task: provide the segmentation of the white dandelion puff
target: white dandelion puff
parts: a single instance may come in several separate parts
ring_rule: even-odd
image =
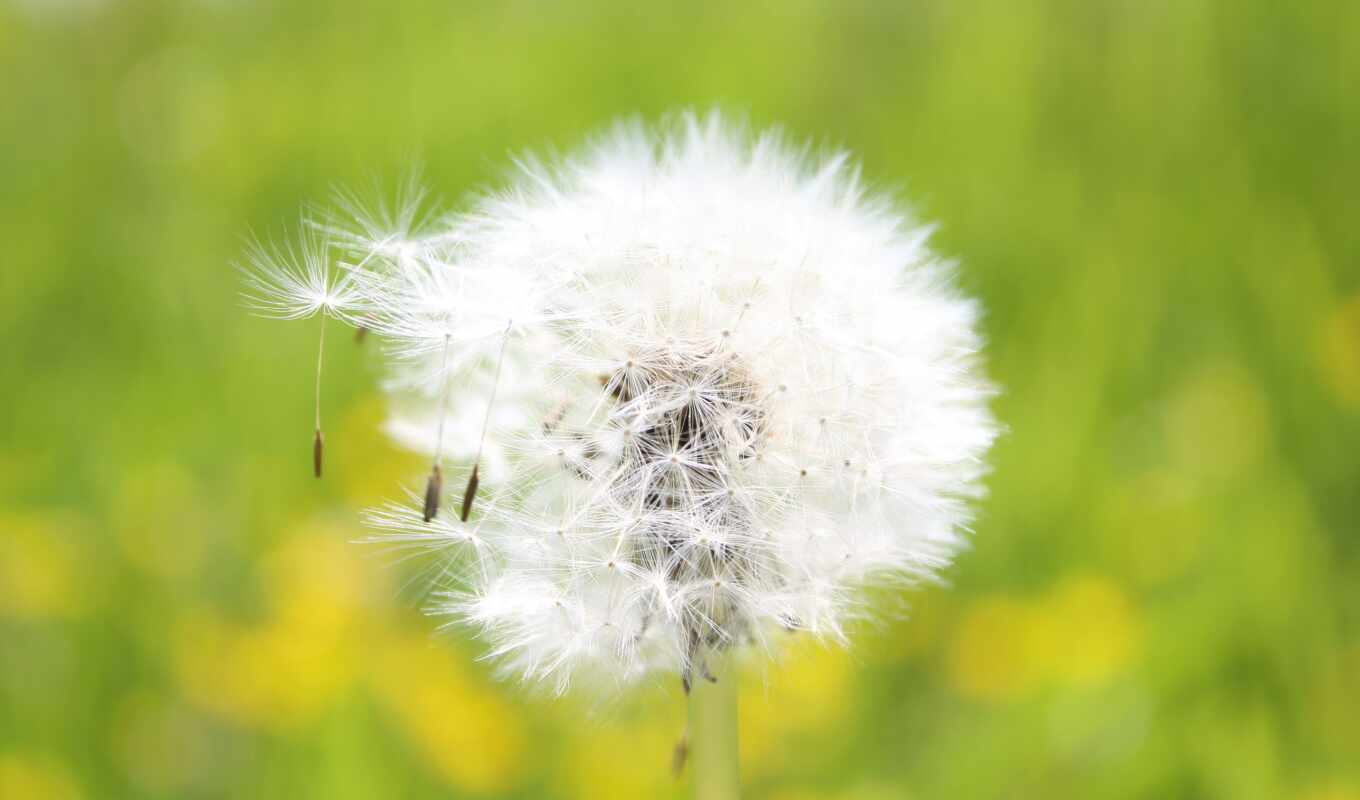
[[[844,641],[848,622],[866,613],[864,587],[886,581],[913,583],[934,577],[962,547],[996,427],[987,405],[993,389],[979,371],[978,306],[954,289],[951,267],[927,247],[929,228],[914,223],[884,197],[867,192],[846,155],[817,159],[772,132],[753,136],[719,118],[688,115],[661,129],[622,124],[577,155],[552,164],[523,158],[509,187],[416,232],[410,215],[366,216],[346,234],[331,220],[326,233],[367,264],[349,273],[364,323],[390,343],[393,436],[434,459],[422,509],[387,508],[370,516],[382,539],[404,547],[427,547],[448,563],[437,612],[480,631],[506,672],[561,692],[574,682],[613,687],[656,673],[709,677],[711,657],[734,648],[774,650],[788,630]],[[470,478],[454,508],[439,510],[445,460]]]

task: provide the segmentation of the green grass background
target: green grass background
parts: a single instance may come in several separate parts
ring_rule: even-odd
[[[383,442],[376,350],[334,342],[324,385],[331,471],[322,483],[309,476],[313,327],[254,319],[239,307],[233,262],[248,231],[274,231],[335,185],[398,177],[417,159],[431,188],[451,203],[499,179],[513,151],[572,146],[616,116],[718,106],[858,154],[867,177],[940,223],[936,246],[961,262],[961,282],[986,303],[989,371],[1006,388],[994,407],[1007,426],[972,549],[948,572],[952,585],[884,599],[887,621],[859,631],[850,653],[801,645],[780,664],[748,675],[741,699],[747,794],[772,800],[926,798],[1360,798],[1360,5],[1342,0],[1023,0],[1019,2],[533,3],[12,0],[0,4],[0,798],[683,797],[666,770],[684,716],[677,688],[666,683],[600,709],[581,699],[545,700],[492,680],[474,642],[431,633],[408,569],[357,545],[358,510],[420,480],[421,464]]]

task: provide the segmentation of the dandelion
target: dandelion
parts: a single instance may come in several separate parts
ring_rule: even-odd
[[[881,583],[910,584],[935,577],[961,547],[996,427],[986,404],[993,390],[979,372],[978,306],[953,288],[951,268],[926,246],[930,228],[914,224],[887,200],[866,190],[846,155],[817,158],[773,132],[752,135],[718,117],[686,115],[668,127],[621,124],[577,155],[552,164],[523,158],[511,185],[416,236],[377,240],[368,224],[348,233],[369,263],[348,274],[365,310],[362,322],[390,344],[391,435],[435,459],[422,509],[386,508],[369,515],[381,541],[435,550],[445,565],[436,611],[481,633],[505,673],[561,693],[573,684],[613,690],[653,674],[673,674],[691,696],[691,721],[675,759],[694,759],[696,787],[712,798],[735,792],[735,652],[775,653],[791,631],[844,642],[850,622],[867,614],[865,587]],[[457,517],[439,512],[443,460],[469,466]]]
[[[243,268],[247,289],[244,294],[247,306],[262,316],[292,320],[319,316],[321,320],[315,377],[314,432],[312,455],[314,476],[320,479],[323,470],[324,440],[321,419],[321,379],[324,360],[326,322],[328,317],[345,318],[358,308],[361,294],[349,274],[332,269],[327,242],[304,228],[298,242],[288,246],[267,245],[257,239],[248,248],[248,265]]]

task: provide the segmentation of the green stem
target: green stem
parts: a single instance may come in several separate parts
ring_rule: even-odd
[[[693,796],[695,800],[737,800],[740,796],[737,707],[737,672],[734,659],[723,659],[721,664],[712,664],[720,678],[716,684],[697,677],[689,697],[689,726],[688,733],[692,773]]]

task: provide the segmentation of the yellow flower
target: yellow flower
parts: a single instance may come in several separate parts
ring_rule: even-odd
[[[751,670],[746,673],[740,698],[741,754],[743,768],[753,775],[778,773],[791,766],[793,759],[806,763],[819,757],[831,757],[835,751],[826,749],[824,731],[834,728],[851,713],[854,698],[851,657],[845,649],[821,643],[809,636],[803,636],[766,672]],[[796,737],[802,733],[815,733],[824,748],[814,753],[800,747]]]
[[[1093,574],[1066,577],[1041,603],[1039,620],[1046,635],[1040,654],[1047,674],[1069,684],[1080,686],[1099,686],[1109,681],[1130,662],[1137,652],[1141,638],[1141,625],[1131,601],[1116,582]]]
[[[75,532],[81,524],[77,516],[61,513],[0,516],[0,596],[0,616],[37,619],[67,617],[80,613],[85,605],[83,576]]]
[[[1100,686],[1113,679],[1136,655],[1141,639],[1142,623],[1135,606],[1118,584],[1108,578],[1092,575],[1068,576],[1039,598],[1023,599],[1000,596],[981,599],[964,615],[952,644],[948,661],[948,680],[955,690],[966,697],[996,701],[1013,699],[1049,682],[1078,686]]]
[[[992,597],[979,601],[966,613],[958,627],[948,658],[949,681],[957,692],[967,697],[996,700],[1009,699],[1029,690],[1038,680],[1036,659],[1031,651],[1030,631],[1034,628],[1034,614],[1028,603],[1004,597]]]
[[[3,752],[0,756],[0,798],[19,800],[78,800],[82,795],[76,783],[67,770],[59,763],[51,758]]]
[[[466,666],[466,657],[452,653],[447,646],[418,633],[385,641],[375,649],[378,657],[370,680],[374,694],[395,718],[420,757],[433,772],[450,785],[471,792],[490,794],[506,790],[528,771],[524,757],[525,737],[510,706],[495,689],[471,673]]]
[[[365,590],[364,573],[359,556],[338,531],[323,529],[307,530],[287,540],[270,558],[265,570],[269,615],[254,625],[222,620],[204,612],[187,616],[176,630],[175,665],[185,693],[193,703],[246,725],[285,731],[309,723],[352,684],[360,665],[365,618],[362,602]]]
[[[570,796],[589,800],[657,798],[675,795],[683,785],[676,781],[671,770],[672,754],[682,732],[682,726],[664,726],[655,719],[626,725],[606,723],[589,719],[575,730],[564,756],[565,762],[562,768]]]

